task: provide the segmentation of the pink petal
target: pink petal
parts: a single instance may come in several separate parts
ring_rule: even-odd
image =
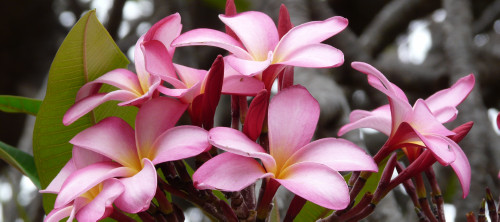
[[[107,180],[103,182],[102,189],[96,197],[91,201],[80,209],[78,211],[75,218],[79,221],[97,221],[105,218],[109,216],[113,209],[112,205],[115,199],[124,192],[124,187],[118,179],[113,178]]]
[[[455,172],[460,182],[463,192],[463,199],[464,197],[465,199],[469,192],[470,188],[471,172],[471,168],[468,160],[467,157],[463,151],[457,144],[450,146],[451,148],[454,152],[456,157],[455,161],[450,164],[453,169]]]
[[[391,115],[390,110],[388,105],[377,108],[371,112],[360,110],[356,110],[350,113],[350,119],[351,122],[343,126],[339,130],[338,135],[341,136],[350,131],[355,129],[364,128],[371,128],[379,131],[389,136],[391,132]]]
[[[117,117],[109,117],[104,119],[97,124],[91,127],[86,129],[75,136],[70,142],[71,144],[103,155],[114,160],[124,166],[135,168],[140,167],[139,157],[137,156],[136,143],[134,139],[134,131],[125,121]]]
[[[239,131],[231,128],[223,127],[215,127],[210,130],[208,136],[209,142],[213,145],[223,150],[239,155],[248,157],[257,158],[261,159],[268,172],[274,172],[276,169],[276,164],[274,159],[271,155],[267,154],[263,148],[259,145],[253,141],[249,139],[246,135]]]
[[[280,7],[278,22],[278,31],[280,39],[291,29],[294,27],[292,23],[291,24],[290,16],[288,10],[284,4],[283,3]]]
[[[69,217],[67,220],[68,221],[73,221],[74,215],[75,213],[73,205],[69,205],[59,208],[55,208],[44,218],[44,222],[59,222],[63,219]]]
[[[295,164],[283,170],[276,180],[282,185],[292,192],[301,197],[323,207],[337,210],[346,208],[350,201],[348,187],[343,177],[339,173],[324,165],[315,163],[302,163],[298,164]]]
[[[182,28],[181,22],[181,18],[178,12],[166,17],[154,24],[144,36],[144,41],[158,40],[165,46],[169,53],[170,57],[173,57],[174,52],[175,48],[171,47],[171,44],[174,39],[179,36]]]
[[[124,186],[125,190],[115,201],[115,205],[120,209],[128,213],[135,213],[143,211],[148,209],[151,201],[156,193],[157,183],[157,177],[156,170],[152,162],[148,159],[144,158],[143,163],[144,168],[136,174],[130,177],[125,177],[120,179],[120,181]]]
[[[227,152],[218,155],[205,163],[193,174],[193,178],[194,184],[197,189],[216,189],[224,191],[239,191],[260,179],[274,176],[270,173],[266,173],[266,171],[255,159],[238,155]]]
[[[72,157],[65,165],[57,175],[46,188],[46,189],[38,191],[41,193],[51,193],[58,194],[62,186],[65,181],[71,174],[77,170],[76,166],[74,162]]]
[[[274,50],[279,40],[279,37],[276,26],[271,18],[267,15],[261,12],[253,11],[248,11],[246,12],[240,13],[234,16],[219,15],[220,20],[232,29],[236,34],[247,50],[252,57],[253,60],[260,61],[266,60],[269,52]]]
[[[93,81],[87,83],[80,88],[78,92],[76,98],[76,102],[98,92],[102,84],[106,84],[111,85],[123,90],[129,91],[138,95],[142,94],[141,86],[137,75],[125,69],[115,69],[101,76]]]
[[[437,120],[438,121],[442,123],[446,123],[455,120],[458,113],[458,111],[455,107],[451,106],[446,106],[448,107],[445,107],[432,111],[432,113]]]
[[[192,87],[197,84],[203,81],[204,80],[206,75],[207,75],[207,71],[206,70],[196,69],[189,67],[177,64],[174,64],[174,66],[179,76],[179,77],[186,86],[188,88]]]
[[[146,89],[149,82],[150,77],[151,77],[149,73],[146,70],[145,62],[145,58],[143,53],[142,46],[144,35],[139,38],[134,47],[134,61],[137,75],[142,88]]]
[[[54,207],[59,208],[69,203],[79,196],[100,183],[105,180],[111,178],[115,177],[119,177],[130,176],[132,172],[131,172],[130,168],[123,167],[119,164],[115,162],[102,162],[100,163],[96,163],[87,167],[78,170],[71,174],[64,183],[56,199]]]
[[[159,136],[168,129],[172,128],[177,122],[186,109],[188,104],[184,104],[179,101],[172,98],[164,97],[159,97],[145,103],[140,109],[136,117],[136,138],[138,150],[142,156],[150,156],[150,153],[153,148],[153,144],[158,137]]]
[[[259,136],[260,136],[266,115],[269,102],[269,93],[263,89],[260,93],[255,96],[250,105],[247,112],[244,123],[243,128],[243,133],[248,136],[251,140],[256,141]]]
[[[204,129],[209,129],[213,128],[215,112],[217,107],[220,100],[221,93],[224,76],[224,61],[222,56],[218,55],[214,61],[211,67],[206,75],[205,81],[201,90],[203,94],[202,109],[202,121]]]
[[[144,55],[145,65],[146,70],[153,75],[160,76],[163,80],[169,77],[176,79],[177,77],[175,70],[173,65],[172,58],[169,54],[166,47],[160,41],[152,40],[150,41],[146,41],[141,44],[141,48]]]
[[[260,91],[264,88],[264,83],[253,77],[246,76],[242,75],[236,76],[238,75],[232,75],[224,78],[223,82],[222,91],[223,94],[237,95],[244,96],[254,96]]]
[[[368,81],[370,85],[382,92],[388,96],[394,98],[399,98],[405,102],[409,102],[407,98],[403,91],[398,87],[392,83],[378,70],[372,66],[366,63],[360,62],[353,62],[351,65],[353,68],[367,75],[368,75]]]
[[[315,21],[302,24],[291,29],[288,33],[283,36],[275,50],[275,56],[278,61],[285,61],[284,57],[289,57],[298,50],[298,49],[308,45],[315,45],[329,38],[338,33],[347,27],[348,22],[345,18],[338,16],[321,21]]]
[[[154,145],[155,149],[155,153],[150,156],[155,158],[151,158],[154,165],[164,162],[183,159],[190,157],[195,156],[211,148],[211,146],[208,142],[208,132],[200,127],[194,126],[178,126],[168,130],[164,133],[159,136]]]
[[[269,145],[270,153],[275,159],[279,167],[283,165],[293,153],[310,142],[314,134],[319,116],[320,109],[319,104],[303,86],[297,85],[286,88],[272,98],[269,107],[268,121]]]
[[[452,136],[447,136],[456,143],[458,143],[466,136],[473,126],[474,122],[473,121],[469,121],[469,122],[463,124],[459,126],[452,130],[456,134]]]
[[[258,74],[264,70],[271,65],[271,62],[273,58],[272,52],[269,52],[268,56],[262,60],[252,60],[242,59],[233,55],[226,56],[226,61],[228,65],[229,65],[235,70],[243,75],[249,76],[253,76]]]
[[[229,35],[225,33],[216,30],[201,28],[189,31],[182,34],[172,42],[172,46],[176,47],[201,45],[218,47],[226,50],[241,58],[248,59],[252,58],[244,48],[244,46],[238,41]]]
[[[353,143],[344,139],[324,138],[308,144],[293,154],[287,162],[286,166],[306,162],[312,162],[326,165],[336,171],[370,171],[374,172],[378,171],[378,167],[371,156],[370,156],[362,149]]]
[[[279,57],[275,53],[273,63],[294,66],[316,68],[321,68],[336,67],[342,65],[344,61],[344,57],[343,52],[329,45],[325,44],[310,44],[297,49],[291,52],[286,55]]]
[[[449,88],[437,92],[425,100],[426,104],[428,105],[430,109],[433,113],[438,112],[443,109],[449,106],[455,107],[461,103],[470,93],[474,87],[475,79],[473,74],[464,77],[460,79],[453,85]],[[454,117],[450,115],[448,119],[452,119]]]
[[[72,150],[72,154],[73,158],[72,159],[77,169],[80,169],[90,165],[98,162],[111,161],[111,159],[105,156],[90,150],[76,146],[74,146]]]
[[[95,94],[80,100],[73,105],[73,106],[69,108],[63,117],[63,124],[67,126],[71,124],[98,106],[105,102],[113,100],[122,101],[127,101],[132,100],[138,98],[138,95],[133,93],[129,91],[122,90],[113,91],[108,93],[103,93]]]
[[[424,101],[420,99],[418,99],[414,106],[412,116],[411,114],[407,120],[412,126],[416,130],[420,133],[425,134],[431,133],[432,134],[438,134],[444,136],[448,136],[456,134],[445,127],[436,118],[431,112]]]
[[[228,0],[226,1],[225,10],[225,15],[227,16],[231,16],[237,14],[236,6],[235,5],[234,0]],[[227,34],[233,37],[233,38],[237,38],[236,34],[227,26],[225,28]]]

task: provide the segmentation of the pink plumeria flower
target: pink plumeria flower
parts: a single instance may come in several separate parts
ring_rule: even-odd
[[[279,93],[271,100],[268,113],[269,153],[241,132],[231,128],[221,127],[212,128],[209,132],[209,140],[211,144],[227,152],[218,155],[201,166],[193,175],[193,180],[197,189],[217,189],[225,191],[237,191],[242,189],[262,178],[271,178],[301,197],[324,207],[332,209],[344,209],[349,203],[349,197],[348,188],[343,178],[337,171],[377,171],[378,169],[372,158],[365,153],[361,148],[350,142],[342,139],[328,138],[310,142],[313,136],[319,116],[319,104],[303,86],[293,86],[285,89]],[[255,158],[260,159],[263,165],[258,162]]]
[[[87,83],[81,87],[77,94],[75,103],[66,113],[63,118],[63,124],[69,125],[101,104],[111,100],[123,101],[117,105],[124,106],[139,106],[143,103],[158,95],[155,91],[159,88],[166,88],[161,85],[161,77],[152,75],[146,70],[145,62],[146,63],[141,47],[144,41],[154,40],[167,45],[169,52],[173,54],[175,49],[169,46],[173,39],[179,35],[182,27],[180,23],[180,15],[175,13],[157,22],[152,29],[138,40],[135,46],[134,53],[134,58],[137,75],[130,71],[125,69],[115,69],[105,74],[93,81]],[[118,90],[107,93],[98,93],[103,83],[120,88]]]
[[[387,95],[390,104],[379,107],[370,112],[361,110],[353,111],[350,116],[350,122],[341,128],[338,133],[340,136],[351,130],[361,128],[373,128],[389,136],[388,140],[383,147],[374,157],[375,161],[379,162],[391,152],[397,149],[405,147],[419,147],[429,149],[432,153],[434,158],[444,166],[451,165],[459,178],[464,192],[464,197],[468,194],[471,173],[469,163],[462,150],[453,140],[449,138],[457,134],[445,128],[442,124],[456,119],[457,111],[456,106],[460,104],[468,95],[471,91],[475,82],[473,74],[471,74],[458,80],[452,87],[440,91],[434,94],[425,100],[419,98],[413,107],[409,103],[407,97],[401,89],[392,83],[388,81],[384,75],[376,69],[368,64],[359,62],[355,62],[351,64],[353,68],[367,75],[369,84]]]
[[[68,221],[73,221],[73,217],[80,221],[97,221],[107,217],[113,212],[113,208],[112,204],[116,198],[123,193],[124,188],[119,180],[112,178],[106,180],[76,196],[71,202],[65,205],[54,208],[44,219],[45,222],[57,222],[67,217],[68,217]],[[78,147],[74,147],[73,152],[73,156],[61,170],[59,173],[47,187],[46,189],[39,191],[42,193],[49,193],[58,194],[67,178],[73,173],[78,174],[77,171],[93,164],[101,162],[110,161],[110,159],[101,155]]]
[[[255,11],[248,11],[231,16],[219,15],[223,23],[233,31],[237,38],[220,31],[202,28],[189,31],[181,35],[173,41],[172,46],[177,47],[195,45],[202,45],[213,46],[225,49],[231,53],[226,59],[226,63],[238,72],[247,76],[255,76],[266,84],[266,88],[270,87],[277,74],[286,66],[295,66],[317,68],[337,67],[343,63],[343,52],[329,45],[320,43],[343,30],[347,25],[347,19],[337,16],[321,21],[313,21],[295,27],[290,30],[280,39],[276,26],[271,18],[266,14]],[[271,71],[270,76],[263,76],[262,72],[272,65],[276,70]]]
[[[182,159],[194,156],[210,148],[207,138],[207,130],[194,126],[174,126],[188,106],[172,98],[158,97],[143,104],[136,117],[135,130],[122,119],[115,117],[107,118],[78,134],[69,142],[76,146],[100,154],[114,161],[109,161],[92,164],[71,174],[62,186],[55,203],[55,208],[60,208],[70,203],[83,193],[100,183],[110,178],[117,178],[124,187],[124,191],[114,202],[117,207],[128,213],[136,213],[147,209],[156,191],[157,181],[157,175],[154,165],[164,162]]]

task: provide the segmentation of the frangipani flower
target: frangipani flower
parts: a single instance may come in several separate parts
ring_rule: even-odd
[[[120,181],[114,178],[106,180],[91,188],[85,191],[69,203],[61,207],[54,208],[44,219],[45,222],[57,222],[67,217],[68,217],[68,221],[73,221],[73,217],[80,221],[97,221],[109,216],[113,211],[112,204],[116,198],[123,193],[124,188]],[[73,147],[73,158],[69,160],[59,173],[48,186],[46,189],[39,191],[42,193],[50,193],[57,194],[60,192],[61,188],[68,177],[79,170],[96,163],[110,161],[110,159],[101,155],[78,147]]]
[[[99,154],[111,160],[92,164],[71,174],[65,181],[61,188],[55,203],[55,208],[60,208],[70,203],[77,197],[109,178],[117,178],[124,187],[123,193],[114,200],[115,205],[125,212],[136,213],[147,209],[156,191],[157,181],[157,175],[154,165],[164,162],[182,159],[194,156],[210,148],[207,138],[207,133],[204,129],[194,126],[174,126],[177,121],[186,109],[187,105],[171,98],[158,97],[143,104],[137,114],[135,130],[123,120],[116,117],[109,117],[78,134],[69,142],[76,146]]]
[[[64,125],[69,125],[101,104],[111,100],[123,101],[117,105],[124,106],[139,106],[146,101],[158,95],[156,91],[158,87],[164,88],[161,84],[161,80],[160,76],[150,75],[146,69],[145,63],[146,63],[141,47],[144,41],[154,40],[165,44],[169,52],[174,53],[175,48],[169,47],[172,40],[179,35],[182,27],[180,23],[180,15],[176,13],[166,17],[158,22],[143,36],[137,42],[134,50],[134,58],[137,75],[130,71],[125,69],[116,69],[111,71],[92,81],[87,83],[81,87],[77,94],[75,103],[67,112],[64,116],[63,121]],[[102,84],[109,84],[120,89],[107,93],[99,93]]]
[[[373,128],[389,136],[388,140],[383,147],[374,157],[375,161],[379,162],[391,152],[400,148],[405,148],[407,153],[414,152],[421,153],[417,148],[425,148],[430,150],[434,158],[444,166],[451,165],[460,180],[465,197],[468,193],[471,173],[469,163],[461,148],[451,138],[457,134],[447,129],[441,124],[454,120],[457,114],[456,106],[462,102],[472,90],[475,80],[472,74],[460,79],[451,87],[436,93],[425,100],[418,99],[413,107],[409,103],[407,97],[401,89],[387,80],[385,76],[369,64],[358,62],[353,62],[352,67],[368,76],[368,83],[388,96],[389,104],[380,107],[370,112],[359,110],[353,111],[350,116],[350,122],[341,128],[338,134],[342,135],[351,130],[359,128]],[[413,161],[419,156],[414,153],[409,155]]]
[[[321,206],[333,209],[344,209],[349,203],[348,189],[343,177],[336,171],[377,171],[378,169],[372,158],[365,153],[361,148],[350,142],[342,139],[328,138],[310,142],[313,136],[319,116],[319,104],[303,86],[293,86],[285,89],[276,95],[270,102],[268,116],[269,153],[241,132],[231,128],[221,127],[214,128],[209,131],[209,140],[211,144],[228,152],[218,155],[205,163],[193,175],[193,181],[198,189],[217,189],[227,191],[238,191],[262,178],[269,178],[276,181],[294,193]],[[261,159],[262,165],[254,158]]]
[[[337,16],[321,21],[315,21],[306,23],[295,27],[290,30],[280,39],[276,26],[271,18],[264,13],[253,11],[248,11],[231,16],[219,15],[223,23],[232,30],[237,37],[237,39],[228,34],[215,30],[202,28],[189,31],[181,35],[173,41],[172,46],[176,47],[192,45],[202,45],[213,46],[225,49],[231,53],[225,60],[227,64],[240,73],[247,76],[256,76],[261,80],[266,79],[265,84],[269,88],[269,82],[273,81],[278,73],[286,66],[295,66],[317,68],[337,67],[343,63],[343,53],[339,50],[329,45],[320,43],[343,30],[347,25],[347,19]],[[272,72],[273,77],[265,77],[261,76],[262,72],[272,65],[277,65],[276,70]]]

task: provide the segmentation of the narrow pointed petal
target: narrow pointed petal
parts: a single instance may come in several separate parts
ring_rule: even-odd
[[[231,28],[236,34],[254,60],[261,61],[266,59],[269,51],[273,51],[279,41],[279,37],[276,26],[271,18],[267,15],[261,12],[253,11],[249,11],[241,13],[234,16],[230,16],[218,15],[221,21]]]
[[[38,192],[43,193],[52,193],[57,194],[60,190],[62,186],[65,181],[71,174],[77,170],[76,166],[74,162],[72,157],[65,165],[57,175],[45,189]]]
[[[338,16],[333,17],[322,21],[315,21],[302,24],[291,29],[287,34],[283,36],[275,51],[275,55],[278,61],[285,61],[284,58],[292,55],[298,49],[308,45],[314,45],[319,43],[329,38],[338,33],[347,27],[348,22],[345,18]]]
[[[153,148],[153,144],[158,137],[168,129],[173,127],[187,108],[187,104],[184,104],[179,101],[172,98],[164,97],[159,97],[145,103],[140,109],[136,117],[136,125],[135,134],[137,142],[138,151],[143,155],[140,156],[150,156],[150,153]]]
[[[370,112],[362,110],[354,110],[350,115],[350,122],[339,129],[338,135],[341,136],[350,131],[355,129],[364,128],[371,128],[380,131],[386,135],[390,135],[391,131],[391,114],[389,105],[384,105]]]
[[[131,175],[132,173],[129,168],[123,167],[119,164],[114,162],[100,162],[78,170],[69,176],[63,185],[56,199],[54,207],[59,208],[69,203],[79,196],[100,183],[107,179],[115,177],[126,177]]]
[[[211,148],[211,146],[208,142],[208,132],[200,127],[192,126],[177,126],[166,131],[166,132],[159,136],[154,145],[156,152],[150,156],[154,165],[164,162],[183,159],[190,157],[195,156]]]
[[[92,127],[86,129],[75,136],[70,142],[71,144],[103,155],[114,160],[124,166],[137,167],[139,166],[138,157],[134,137],[134,132],[131,126],[123,120],[117,117],[108,117]]]
[[[90,202],[78,210],[76,217],[77,221],[97,221],[105,218],[109,216],[113,209],[112,204],[116,198],[123,193],[124,187],[118,179],[113,178],[107,180],[103,182],[103,188],[95,198]]]
[[[459,126],[452,130],[452,131],[457,134],[450,136],[448,137],[456,143],[458,143],[466,136],[473,126],[474,122],[473,121],[469,121],[469,122],[463,124]]]
[[[278,26],[278,31],[280,39],[291,29],[293,28],[293,24],[291,23],[290,16],[288,10],[284,4],[281,4],[279,13]]]
[[[429,106],[430,110],[434,113],[448,106],[455,107],[461,103],[470,93],[474,87],[475,79],[473,74],[469,75],[461,78],[454,84],[449,88],[437,92],[425,100],[426,104]]]
[[[416,101],[413,109],[414,111],[411,116],[407,120],[412,126],[416,130],[420,133],[425,134],[431,133],[432,134],[436,134],[444,136],[448,136],[456,134],[442,125],[431,112],[423,100],[420,99]]]
[[[144,168],[136,174],[130,177],[125,177],[120,179],[120,181],[123,185],[125,190],[115,201],[115,205],[120,209],[128,213],[135,213],[143,211],[149,208],[151,200],[152,200],[156,191],[157,185],[157,175],[156,170],[152,162],[148,159],[144,158],[143,161]]]
[[[221,48],[226,50],[241,58],[248,59],[252,58],[250,54],[245,50],[243,45],[237,40],[225,33],[215,30],[203,28],[191,30],[182,34],[172,42],[172,46],[176,47],[201,45],[208,46],[213,46]]]
[[[315,163],[299,163],[286,168],[279,176],[278,182],[292,192],[301,197],[314,203],[326,208],[337,210],[346,208],[350,201],[348,187],[343,177],[339,173],[324,165]]]
[[[202,87],[202,91],[204,94],[202,105],[203,113],[202,111],[203,126],[206,130],[213,128],[215,112],[219,102],[221,94],[222,87],[224,76],[224,62],[223,57],[220,55],[217,57],[206,75],[206,80]]]
[[[234,0],[228,0],[226,1],[225,10],[225,15],[228,16],[232,16],[237,14],[236,6],[235,5]],[[230,30],[232,29],[226,25],[225,28],[226,33],[232,37],[236,39],[238,39],[238,38],[234,32],[234,31]]]
[[[226,61],[228,65],[229,65],[235,70],[243,75],[249,76],[253,76],[261,72],[271,65],[271,63],[273,56],[271,51],[268,56],[262,60],[252,60],[242,59],[233,55],[226,56]]]
[[[111,85],[123,90],[129,91],[133,93],[140,94],[142,92],[140,83],[137,75],[125,69],[115,69],[84,85],[80,88],[78,92],[76,98],[76,102],[98,92],[102,84],[106,84]]]
[[[264,83],[255,78],[247,76],[242,75],[238,76],[234,75],[233,76],[225,77],[223,81],[222,90],[222,94],[236,95],[243,96],[254,96],[264,88]]]
[[[264,88],[260,93],[255,96],[251,103],[247,113],[243,127],[243,133],[248,136],[251,140],[256,141],[260,135],[262,130],[264,120],[266,115],[269,102],[269,93]]]
[[[458,145],[452,145],[451,148],[454,152],[456,157],[455,161],[450,164],[453,169],[455,172],[460,182],[463,192],[463,199],[464,197],[465,199],[468,194],[470,189],[471,173],[471,168],[468,160],[467,157],[463,151]]]
[[[105,102],[113,100],[120,101],[127,101],[136,99],[139,96],[129,91],[122,90],[113,91],[108,93],[101,93],[90,96],[80,100],[70,107],[67,111],[63,117],[63,124],[67,126],[71,124],[77,120],[81,117],[88,113],[98,106]]]
[[[273,63],[294,66],[313,68],[323,68],[336,67],[342,65],[344,61],[344,55],[340,50],[333,47],[329,45],[319,43],[321,44],[313,44],[304,46],[293,51],[284,56],[279,55],[275,54],[274,58]]]
[[[377,89],[385,94],[390,97],[395,98],[399,98],[405,102],[409,102],[406,96],[402,90],[394,84],[389,81],[381,72],[372,66],[366,63],[360,62],[353,62],[351,65],[353,68],[367,75],[368,75],[368,81],[371,86]]]
[[[216,189],[224,191],[239,191],[248,186],[254,183],[259,179],[274,176],[270,173],[266,173],[266,171],[255,159],[238,155],[227,152],[218,155],[202,165],[193,175],[194,186],[198,189]]]
[[[44,222],[59,222],[65,218],[68,218],[67,221],[73,221],[75,210],[73,205],[67,205],[69,206],[62,207],[58,209],[56,208],[51,211],[44,219]]]
[[[263,148],[255,142],[251,140],[244,134],[240,131],[231,128],[223,127],[217,127],[210,130],[208,135],[209,141],[211,144],[223,150],[236,154],[243,156],[261,159],[264,165],[269,172],[273,172],[276,168],[276,164],[273,157],[265,152]]]
[[[374,172],[378,171],[378,167],[371,156],[370,156],[362,149],[353,143],[343,139],[325,138],[323,139],[317,140],[307,145],[293,154],[291,158],[288,160],[287,165],[289,165],[306,162],[312,162],[326,165],[336,171],[369,171]]]
[[[270,101],[268,119],[270,154],[275,158],[278,165],[284,164],[289,157],[299,149],[310,142],[314,134],[319,116],[320,109],[319,104],[303,86],[298,85],[286,88],[279,93]]]
[[[144,41],[157,40],[161,42],[166,48],[169,53],[170,57],[172,57],[174,53],[175,48],[171,46],[172,41],[177,37],[178,37],[182,29],[181,20],[179,13],[175,13],[171,15],[166,17],[154,24],[144,36]]]
[[[159,76],[160,78],[165,79],[168,77],[176,79],[177,77],[172,60],[172,58],[169,54],[165,46],[160,41],[154,40],[146,41],[141,44],[141,48],[144,55],[145,65],[146,70],[153,75]]]

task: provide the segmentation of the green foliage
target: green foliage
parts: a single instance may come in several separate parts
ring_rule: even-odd
[[[24,113],[36,116],[42,102],[41,100],[33,99],[24,97],[16,96],[4,95],[0,95],[0,111],[12,113]]]
[[[216,0],[204,0],[202,1],[214,8],[223,12],[225,9],[225,5],[226,1]],[[235,0],[235,4],[238,12],[248,11],[250,7],[250,2],[247,0]]]
[[[24,152],[23,151],[4,143],[0,141],[0,159],[4,160],[10,165],[14,167],[29,178],[36,186],[37,188],[41,188],[33,157],[29,154]]]
[[[119,49],[106,30],[98,20],[95,14],[95,9],[85,14],[73,27],[58,50],[50,69],[46,95],[38,113],[35,125],[33,139],[33,150],[35,162],[40,179],[41,187],[46,187],[70,158],[72,145],[67,142],[78,133],[108,116],[119,116],[133,126],[137,107],[118,107],[116,102],[107,102],[69,126],[63,126],[62,121],[63,114],[73,105],[77,92],[81,86],[116,68],[126,68],[129,62],[125,56]],[[54,195],[44,195],[44,206],[47,211],[51,209],[54,199]],[[101,91],[113,90],[111,86],[105,86]]]

